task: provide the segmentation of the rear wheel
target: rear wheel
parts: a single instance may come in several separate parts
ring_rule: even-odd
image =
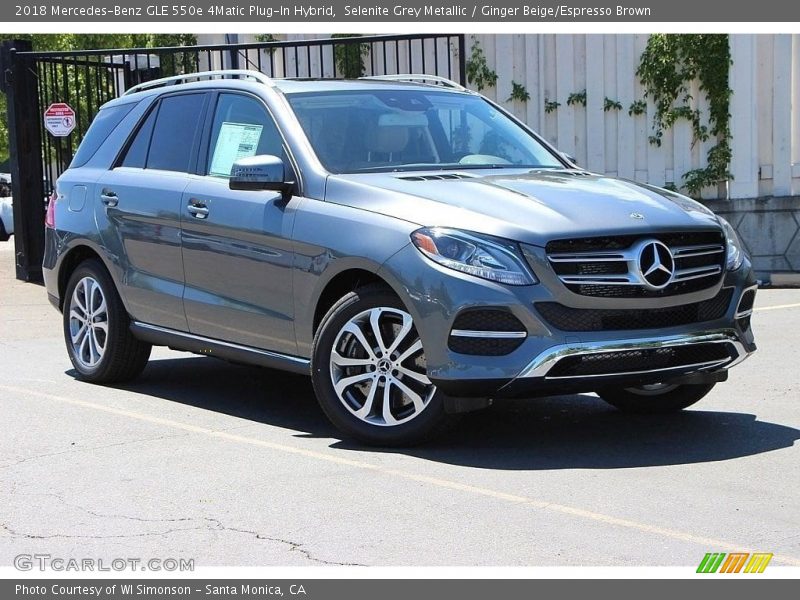
[[[660,414],[679,411],[696,403],[708,394],[715,384],[669,384],[660,383],[633,387],[610,387],[602,389],[597,392],[602,399],[618,409],[625,412],[641,414]]]
[[[436,434],[447,421],[442,398],[427,376],[424,352],[414,321],[397,296],[383,286],[366,286],[344,297],[332,307],[321,323],[315,338],[312,361],[312,378],[318,400],[327,417],[343,432],[367,444],[387,446],[409,445],[422,442]]]
[[[114,285],[113,281],[103,265],[97,260],[87,260],[79,265],[72,274],[66,288],[63,312],[63,326],[65,340],[69,357],[80,378],[95,383],[111,383],[127,381],[140,374],[149,359],[151,345],[137,340],[130,331],[128,315]]]

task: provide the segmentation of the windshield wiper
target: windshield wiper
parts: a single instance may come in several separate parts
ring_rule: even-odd
[[[353,174],[375,172],[391,172],[426,171],[461,170],[471,170],[484,169],[488,170],[503,169],[519,169],[523,170],[544,169],[558,169],[563,167],[557,166],[533,165],[499,164],[495,163],[487,164],[471,164],[453,163],[447,164],[438,163],[434,164],[412,164],[393,166],[380,166],[363,168],[347,172]]]

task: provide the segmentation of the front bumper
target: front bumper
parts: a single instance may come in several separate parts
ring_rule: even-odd
[[[599,300],[578,296],[558,285],[504,286],[481,280],[433,265],[412,247],[400,252],[387,262],[380,273],[399,291],[415,319],[424,346],[429,377],[445,394],[461,397],[497,397],[593,391],[608,385],[636,385],[669,381],[704,382],[725,380],[729,369],[744,360],[756,349],[749,321],[749,311],[739,308],[745,293],[756,288],[749,261],[736,271],[727,273],[718,285],[697,293],[654,299]],[[717,295],[722,288],[731,288],[731,301],[722,317],[709,321],[655,329],[580,332],[560,331],[545,321],[535,308],[536,302],[555,302],[579,308],[601,307],[646,310],[704,301]],[[462,311],[479,307],[501,308],[510,312],[524,325],[528,337],[514,350],[503,356],[480,356],[455,353],[447,345],[456,318]],[[593,363],[613,365],[607,371]]]

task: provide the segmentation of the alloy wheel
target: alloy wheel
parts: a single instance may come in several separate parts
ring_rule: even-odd
[[[330,357],[330,375],[337,398],[357,418],[372,425],[395,426],[412,420],[425,410],[437,390],[427,376],[422,343],[416,330],[411,315],[399,308],[377,307],[362,312],[349,319],[337,334]]]
[[[70,299],[69,310],[69,330],[73,353],[78,362],[85,368],[94,368],[102,359],[105,353],[108,337],[108,315],[106,299],[99,283],[93,277],[84,277],[76,285]]]

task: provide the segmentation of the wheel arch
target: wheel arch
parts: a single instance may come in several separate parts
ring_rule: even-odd
[[[58,270],[58,283],[59,309],[63,310],[66,288],[70,278],[79,265],[88,260],[95,259],[101,263],[109,274],[119,293],[119,285],[117,279],[114,275],[114,271],[104,257],[102,251],[98,248],[89,243],[81,242],[73,245],[61,258]],[[124,305],[125,300],[120,293]]]
[[[315,302],[311,331],[311,337],[315,335],[323,318],[334,304],[348,293],[362,286],[372,284],[382,284],[391,289],[387,281],[379,276],[376,271],[372,271],[362,267],[349,267],[333,275],[322,285]]]

